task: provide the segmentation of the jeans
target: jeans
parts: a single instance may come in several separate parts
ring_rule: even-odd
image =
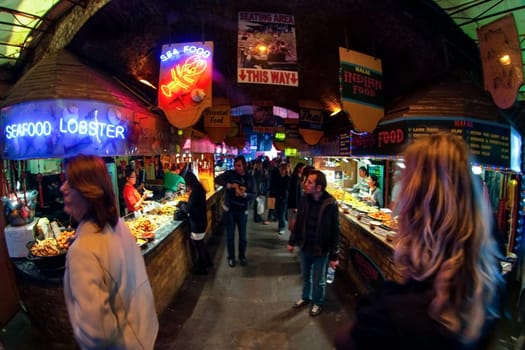
[[[302,250],[301,250],[300,254],[303,278],[303,284],[302,299],[306,300],[310,300],[316,305],[322,305],[325,303],[326,289],[326,276],[329,258],[328,253],[325,253],[320,256],[315,256]]]
[[[285,230],[286,226],[286,214],[287,206],[286,199],[277,197],[276,200],[275,214],[278,220],[278,229],[281,230]]]
[[[246,232],[248,213],[248,209],[232,206],[229,211],[224,213],[225,222],[227,239],[228,259],[235,260],[235,227],[237,226],[239,235],[238,250],[238,255],[240,259],[244,259],[247,245]]]

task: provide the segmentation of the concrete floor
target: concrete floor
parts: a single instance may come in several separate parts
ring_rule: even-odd
[[[297,256],[288,252],[286,246],[288,235],[278,236],[276,223],[265,225],[253,222],[250,217],[248,227],[248,266],[230,268],[227,264],[224,234],[216,234],[207,242],[214,261],[214,268],[209,275],[190,275],[179,293],[163,314],[159,315],[160,327],[155,350],[183,349],[188,350],[211,349],[216,350],[228,349],[251,350],[333,349],[332,343],[337,328],[352,319],[357,294],[354,285],[341,273],[337,274],[334,284],[327,286],[327,301],[323,313],[316,317],[310,317],[307,307],[297,311],[291,307],[301,294],[300,264]],[[27,316],[21,311],[0,333],[0,350],[55,349],[66,349],[38,336],[32,328]],[[502,322],[487,349],[494,350],[519,350],[524,342],[517,339],[521,325]]]

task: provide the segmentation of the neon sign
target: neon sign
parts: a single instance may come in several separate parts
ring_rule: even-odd
[[[6,107],[1,110],[2,120],[0,143],[3,159],[59,158],[80,153],[104,155],[119,155],[130,154],[137,151],[140,147],[144,148],[142,129],[136,130],[136,112],[109,104],[103,102],[78,100],[59,100],[34,101]]]
[[[157,100],[159,108],[163,110],[169,122],[178,128],[183,129],[195,124],[205,109],[211,106],[212,92],[213,42],[193,42],[189,43],[167,44],[162,46],[160,58],[160,65]]]
[[[160,86],[162,93],[167,97],[171,97],[173,92],[177,92],[180,88],[187,91],[195,82],[199,77],[207,68],[207,61],[202,59],[199,55],[194,55],[186,59],[183,65],[178,64],[170,70],[172,81],[165,85]]]
[[[211,51],[201,47],[199,47],[192,45],[185,45],[183,48],[183,53],[186,54],[195,54],[204,58],[208,58],[211,54]],[[169,60],[173,58],[177,58],[180,57],[181,53],[177,48],[174,48],[167,51],[160,56],[161,61],[164,62]]]
[[[120,125],[115,125],[94,121],[90,121],[71,119],[65,122],[63,118],[59,118],[59,132],[63,134],[75,134],[109,138],[113,139],[116,138],[125,139],[125,128]],[[51,135],[54,129],[50,121],[40,121],[36,122],[29,122],[9,124],[5,128],[5,133],[8,140],[29,136],[32,137],[47,136]]]

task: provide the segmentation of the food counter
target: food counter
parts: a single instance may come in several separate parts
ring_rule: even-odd
[[[17,283],[21,298],[33,323],[42,332],[43,336],[48,337],[55,343],[59,343],[69,348],[76,347],[68,317],[64,299],[62,277],[63,279],[64,267],[50,270],[39,269],[35,263],[24,258],[12,259],[15,270]],[[154,295],[157,314],[161,314],[175,296],[183,284],[191,268],[191,255],[188,249],[189,228],[186,222],[173,220],[173,210],[171,210],[171,217],[163,221],[162,225],[154,230],[154,239],[141,248],[145,261],[146,268]],[[208,219],[207,238],[219,228],[221,216],[220,201],[224,191],[220,190],[207,194],[207,211]],[[148,218],[145,214],[142,218]]]
[[[340,242],[340,268],[347,273],[347,274],[360,290],[365,291],[366,287],[359,275],[358,268],[369,269],[371,266],[361,266],[356,268],[350,260],[349,251],[350,248],[356,248],[370,259],[385,279],[401,281],[401,277],[398,271],[396,271],[393,261],[393,250],[392,241],[397,229],[397,221],[388,209],[380,209],[371,207],[360,201],[351,194],[345,191],[332,189],[331,192],[340,204],[340,229],[341,233]],[[362,270],[361,274],[367,272]]]

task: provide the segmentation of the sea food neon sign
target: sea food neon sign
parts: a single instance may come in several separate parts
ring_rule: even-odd
[[[98,137],[113,139],[125,139],[125,128],[121,125],[117,125],[101,122],[96,119],[91,121],[79,120],[72,118],[67,121],[60,117],[59,122],[58,129],[61,134],[67,134]],[[5,128],[5,134],[7,139],[10,140],[20,137],[27,137],[49,136],[54,132],[54,127],[50,121],[38,121],[36,122],[28,122],[8,124]]]
[[[202,73],[206,71],[208,64],[207,60],[211,55],[211,51],[204,48],[191,45],[184,45],[183,48],[182,53],[176,48],[170,49],[161,55],[161,61],[166,62],[172,59],[180,59],[182,54],[191,56],[185,59],[183,63],[178,63],[173,67],[170,70],[171,81],[166,84],[161,85],[161,91],[164,96],[169,97],[177,93],[181,90],[187,90],[191,88],[199,78]]]

